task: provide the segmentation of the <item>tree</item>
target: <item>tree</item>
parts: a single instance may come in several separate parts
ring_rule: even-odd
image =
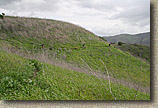
[[[2,13],[3,17],[5,14],[6,13]]]
[[[5,13],[1,13],[3,14],[0,14],[0,18],[3,19],[4,19]]]

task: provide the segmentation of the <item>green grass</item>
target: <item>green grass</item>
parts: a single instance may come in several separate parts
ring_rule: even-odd
[[[1,26],[0,31],[0,61],[1,59],[0,66],[1,71],[0,75],[2,88],[0,92],[0,96],[2,100],[24,100],[22,99],[29,100],[73,100],[114,100],[114,98],[109,91],[108,81],[101,79],[98,80],[95,76],[88,75],[48,64],[34,60],[30,59],[25,59],[22,57],[15,55],[14,54],[17,54],[32,58],[37,57],[42,61],[46,60],[41,60],[43,56],[53,62],[54,60],[61,61],[65,63],[71,64],[71,66],[75,66],[81,70],[90,67],[93,71],[97,72],[101,75],[107,75],[105,67],[106,64],[110,77],[128,82],[146,87],[150,87],[150,64],[138,58],[133,56],[127,52],[122,51],[112,46],[108,48],[108,43],[86,30],[78,26],[69,23],[53,20],[48,20],[33,18],[5,17],[5,19],[0,21]],[[150,100],[150,94],[145,94],[138,92],[137,97],[135,95],[137,91],[121,85],[113,83],[112,86],[112,91],[117,100]],[[139,48],[133,48],[134,52],[139,52]],[[107,91],[101,83],[100,80],[106,85]],[[43,50],[40,46],[44,43],[45,47]],[[34,72],[38,71],[36,76],[38,77],[34,77]],[[105,64],[104,66],[100,60],[102,60]],[[85,44],[85,48],[83,48],[82,44]],[[148,51],[148,49],[143,49],[144,51]],[[10,54],[4,52],[8,52],[13,53]],[[86,63],[82,62],[83,59]],[[50,47],[53,50],[49,50]],[[147,57],[144,55],[141,57]]]
[[[3,100],[115,100],[113,99],[120,100],[147,100],[151,99],[149,94],[145,94],[118,84],[111,84],[112,91],[113,95],[109,92],[109,88],[108,81],[102,80],[101,78],[101,80],[105,85],[105,86],[94,76],[89,75],[82,73],[77,72],[66,69],[41,62],[40,62],[36,60],[26,59],[22,57],[12,54],[7,53],[0,51],[0,71],[1,69],[0,76],[0,83],[1,87],[0,92],[0,99]],[[34,76],[34,71],[37,70],[37,76]]]
[[[101,41],[97,41],[97,42],[92,40],[86,43],[86,47],[84,48],[83,49],[82,44],[77,43],[72,45],[73,44],[69,43],[61,44],[62,43],[56,41],[55,44],[51,44],[54,43],[50,40],[46,40],[48,39],[41,38],[40,41],[33,38],[29,38],[18,37],[14,38],[8,38],[8,39],[4,41],[4,40],[0,41],[0,43],[5,43],[11,47],[12,46],[17,46],[22,49],[19,50],[26,50],[33,54],[40,53],[45,53],[45,51],[41,49],[41,44],[43,43],[45,44],[45,48],[48,52],[49,58],[53,58],[53,54],[56,54],[56,58],[60,59],[58,60],[63,60],[63,56],[67,56],[66,57],[65,61],[69,63],[78,65],[80,67],[84,67],[85,65],[81,59],[81,58],[85,60],[91,68],[95,71],[99,71],[103,74],[107,73],[106,72],[104,67],[106,67],[101,63],[100,59],[104,62],[108,69],[111,76],[118,79],[127,80],[127,81],[139,84],[141,82],[142,87],[143,86],[150,86],[150,64],[147,62],[141,60],[131,55],[127,52],[124,52],[116,48],[112,47],[108,47],[108,43],[107,45],[106,43]],[[144,46],[141,47],[143,48],[142,57],[149,57],[148,52],[149,49]],[[130,46],[131,51],[135,54],[139,54],[139,47],[135,47],[134,44],[131,48]],[[124,47],[129,48],[128,46],[124,45],[120,48]],[[49,50],[50,46],[54,50]],[[79,48],[77,49],[71,49],[73,48]],[[141,68],[142,65],[142,70]]]
[[[87,48],[80,48],[76,50],[72,50],[72,52],[71,53],[67,53],[64,51],[59,52],[59,55],[67,55],[66,61],[80,66],[80,67],[84,67],[85,65],[85,64],[81,59],[81,58],[86,61],[86,62],[92,69],[93,70],[97,72],[97,71],[102,73],[105,74],[106,72],[104,67],[106,67],[101,63],[100,59],[104,62],[109,72],[109,74],[115,78],[125,80],[139,84],[141,81],[142,86],[150,86],[150,67],[149,63],[147,63],[131,55],[113,47],[108,47],[108,45],[104,43],[99,42],[96,44],[90,44],[92,45],[85,47]],[[98,46],[103,46],[101,47],[96,47]],[[141,67],[142,65],[142,69],[141,71]]]

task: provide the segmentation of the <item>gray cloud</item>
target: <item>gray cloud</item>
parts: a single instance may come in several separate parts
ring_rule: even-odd
[[[3,0],[1,1],[0,2],[0,10],[4,11],[8,15],[29,16],[39,17],[46,18],[50,18],[57,19],[74,23],[79,25],[85,28],[90,30],[95,33],[99,35],[109,35],[125,33],[133,33],[150,31],[150,1],[148,0],[67,0],[69,1],[63,0]]]
[[[116,19],[120,19],[124,21],[124,22],[133,23],[141,25],[146,25],[150,23],[150,1],[144,2],[143,1],[145,0],[138,0],[137,2],[133,1],[132,6],[130,6],[123,8],[123,10],[117,14],[116,14],[111,18]]]
[[[50,11],[54,12],[57,11],[58,7],[59,7],[58,4],[58,0],[15,0],[11,1],[13,0],[8,0],[9,3],[7,4],[7,2],[4,2],[6,5],[2,6],[3,9],[11,10],[19,12],[22,11],[32,11],[36,12],[39,11],[43,12],[48,11],[46,12]]]
[[[110,13],[111,12],[115,14],[111,15],[113,16],[108,18],[113,19],[120,19],[127,22],[133,23],[136,22],[134,23],[143,22],[140,20],[149,19],[147,20],[149,24],[150,12],[150,1],[144,0],[125,0],[127,1],[123,0],[96,0],[90,1],[92,0],[76,0],[80,6],[84,8],[95,9],[102,11],[106,13]],[[148,23],[143,21],[145,25],[146,24]],[[144,24],[139,24],[142,25]]]
[[[14,2],[21,1],[19,0],[1,0],[0,2],[0,6],[5,6],[6,4],[10,4]]]

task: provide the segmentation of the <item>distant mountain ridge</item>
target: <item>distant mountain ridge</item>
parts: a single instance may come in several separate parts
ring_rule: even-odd
[[[116,42],[114,43],[121,42],[131,44],[136,44],[141,45],[139,44],[150,46],[150,32],[145,32],[147,33],[142,33],[133,35],[129,34],[122,34],[113,36],[105,37],[104,38],[109,42]]]

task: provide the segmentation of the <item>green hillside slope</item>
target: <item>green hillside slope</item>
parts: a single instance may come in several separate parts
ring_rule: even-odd
[[[150,62],[150,47],[148,46],[139,45],[133,44],[124,44],[120,46],[118,45],[114,47],[121,49],[123,51],[131,52],[129,53],[135,56],[138,57],[139,57],[149,62]]]
[[[59,66],[60,69],[56,72],[61,74],[57,78],[62,75],[61,79],[65,75],[64,71],[68,71],[66,74],[76,71],[80,72],[80,76],[85,78],[84,75],[90,78],[91,75],[99,80],[102,80],[106,82],[110,80],[113,83],[117,86],[120,84],[125,86],[129,89],[132,88],[137,91],[147,93],[149,97],[150,89],[150,64],[138,58],[133,56],[127,52],[124,52],[118,49],[113,47],[114,46],[109,47],[107,43],[92,33],[78,26],[69,23],[58,21],[33,18],[8,17],[3,18],[5,19],[0,19],[0,50],[12,54],[20,55],[26,58],[31,58],[28,60],[24,59],[23,64],[30,62],[30,60],[35,59],[41,61],[49,63],[45,68],[40,65],[39,67],[42,68],[42,72],[48,77],[50,72],[54,71],[54,68],[48,69],[48,67],[54,67]],[[94,97],[78,98],[63,98],[64,97],[58,98],[47,98],[50,99],[104,99],[109,100],[115,98],[110,97],[106,98],[102,93],[103,98],[99,97],[95,98]],[[70,78],[64,79],[68,81],[70,80],[75,83],[79,84],[76,79],[84,81],[78,77],[71,79],[71,73],[69,76]],[[27,69],[29,70],[25,70],[25,73],[39,70],[32,68]],[[7,64],[12,66],[12,58],[8,59],[9,63],[2,65],[5,67]],[[94,87],[100,84],[93,80],[87,79],[87,83],[93,81],[93,83],[97,83]],[[48,81],[43,79],[43,83],[51,83]],[[7,67],[5,69],[11,70],[7,72],[12,72],[11,68]],[[19,68],[18,71],[23,72],[23,68]],[[61,96],[64,92],[57,91]],[[50,81],[52,82],[54,78],[52,76]],[[83,88],[88,90],[86,91],[92,91],[87,88]],[[14,70],[14,76],[17,77],[15,73],[16,73]],[[26,98],[29,99],[37,99],[37,98]],[[52,89],[47,91],[51,93]],[[47,99],[42,97],[38,99]],[[65,82],[62,86],[66,86]],[[53,63],[53,66],[48,65]],[[114,86],[114,91],[117,90]],[[119,90],[118,93],[117,95],[120,95]],[[5,78],[7,75],[2,76]],[[18,79],[17,83],[20,81]],[[70,91],[69,94],[64,95],[70,95]],[[22,99],[21,97],[17,99]],[[141,97],[145,95],[141,95]],[[80,84],[83,85],[83,83]]]
[[[142,93],[135,91],[137,90],[127,88],[127,87],[117,84],[111,84],[111,91],[110,93],[109,85],[108,81],[102,80],[103,79],[98,80],[97,77],[65,69],[48,64],[42,62],[36,61],[38,60],[25,59],[22,57],[0,51],[0,61],[1,59],[0,66],[1,71],[0,74],[0,83],[1,87],[0,92],[0,99],[3,100],[149,100],[150,96],[147,94]]]

